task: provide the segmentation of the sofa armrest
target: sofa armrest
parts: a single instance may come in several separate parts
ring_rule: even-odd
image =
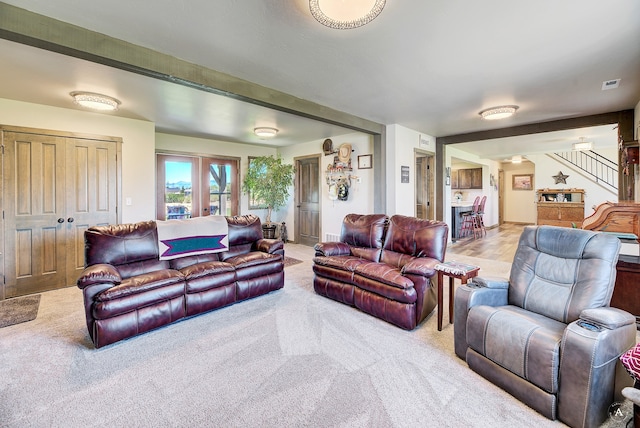
[[[118,271],[114,266],[107,264],[95,264],[84,269],[77,281],[77,285],[81,290],[88,286],[96,284],[107,284],[116,285],[121,283],[122,279]]]
[[[351,248],[348,244],[340,242],[325,242],[315,244],[314,249],[316,253],[315,256],[343,256],[351,254]]]
[[[465,361],[466,357],[467,345],[466,333],[468,312],[472,307],[481,305],[496,306],[503,306],[508,304],[508,280],[500,278],[476,277],[470,283],[459,286],[455,291],[454,304],[454,349],[457,356]]]
[[[417,275],[427,277],[431,277],[436,273],[435,266],[440,262],[436,259],[426,257],[424,258],[416,258],[405,264],[402,268],[402,275]]]
[[[609,406],[615,399],[615,375],[620,355],[636,344],[636,332],[635,317],[619,309],[606,307],[583,310],[579,319],[569,324],[565,330],[561,343],[559,375],[558,406],[558,418],[570,426],[583,426],[583,421],[593,421],[595,425],[602,423]]]
[[[257,251],[259,251],[271,254],[275,254],[284,249],[284,244],[282,240],[276,239],[271,239],[263,238],[256,241],[255,247]]]

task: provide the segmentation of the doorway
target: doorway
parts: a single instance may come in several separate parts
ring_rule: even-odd
[[[320,228],[320,155],[314,155],[307,157],[295,158],[296,171],[295,194],[295,219],[294,242],[308,246],[312,246],[319,242]]]
[[[90,226],[114,224],[119,221],[118,208],[120,173],[118,163],[121,140],[107,137],[91,136],[35,129],[2,127],[3,161],[4,247],[2,264],[5,276],[5,283],[0,297],[6,298],[52,290],[74,285],[84,266],[84,233]]]
[[[417,218],[428,219],[434,219],[433,196],[434,189],[433,182],[433,170],[434,157],[426,153],[416,151],[415,158],[415,168],[416,174],[415,181],[416,185],[415,190],[415,214]]]

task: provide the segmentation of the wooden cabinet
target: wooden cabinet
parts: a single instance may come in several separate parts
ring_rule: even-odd
[[[537,201],[537,225],[548,225],[566,227],[580,227],[584,218],[584,189],[541,189],[536,191]]]
[[[634,256],[620,255],[617,265],[617,272],[615,286],[611,300],[610,306],[625,310],[636,316],[636,322],[640,322],[640,257]]]
[[[453,170],[451,177],[452,189],[483,189],[482,178],[482,168],[473,168],[471,169],[465,169]]]
[[[459,176],[458,171],[460,170],[452,170],[451,173],[451,185],[452,189],[459,189],[459,183],[458,178]]]

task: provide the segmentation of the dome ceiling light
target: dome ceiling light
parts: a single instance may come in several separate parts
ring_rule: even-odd
[[[72,96],[76,104],[80,105],[80,106],[96,110],[105,111],[112,111],[117,110],[121,102],[115,98],[100,94],[88,92],[72,92],[70,95]]]
[[[586,139],[584,137],[580,137],[580,142],[574,143],[572,145],[572,150],[576,151],[591,150],[592,150],[593,146],[592,142],[583,141]]]
[[[267,127],[258,127],[254,129],[254,131],[255,135],[261,138],[270,138],[275,137],[279,130],[275,128]]]
[[[492,107],[481,111],[479,113],[482,119],[487,120],[495,120],[504,119],[509,117],[513,115],[518,110],[519,106],[513,105],[507,105],[503,106]]]
[[[334,29],[351,29],[360,27],[370,22],[380,14],[386,4],[386,0],[310,0],[309,5],[312,16],[321,24]]]

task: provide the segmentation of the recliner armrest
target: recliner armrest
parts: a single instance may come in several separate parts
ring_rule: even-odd
[[[508,289],[509,281],[498,278],[485,278],[475,277],[472,282],[459,286],[455,292],[454,303],[454,349],[457,356],[464,360],[466,359],[467,343],[466,333],[468,312],[472,307],[481,305],[494,306],[503,306],[508,304]]]
[[[267,253],[272,254],[276,253],[279,250],[283,250],[284,246],[283,240],[275,239],[271,239],[263,238],[257,240],[255,244],[256,250]]]
[[[431,258],[425,257],[427,258],[416,258],[412,260],[406,264],[402,267],[402,275],[417,275],[427,277],[432,277],[435,273],[435,267],[439,262],[438,260]]]
[[[315,244],[314,249],[316,253],[315,256],[343,256],[351,254],[351,248],[348,244],[341,242],[325,242]]]
[[[599,327],[603,327],[609,329],[615,329],[626,325],[635,323],[635,316],[621,309],[609,307],[602,307],[598,308],[586,309],[581,312],[578,323],[582,328],[592,329],[592,326]]]
[[[505,278],[495,277],[474,277],[468,285],[475,288],[480,288],[503,289],[507,289],[509,285],[509,281]]]
[[[608,407],[614,400],[616,366],[618,365],[620,355],[635,345],[636,339],[635,316],[616,308],[603,307],[583,310],[579,319],[569,324],[565,330],[561,344],[561,358],[559,372],[559,381],[562,385],[558,394],[558,418],[569,426],[585,426],[583,421],[590,421],[593,425],[586,426],[598,426],[605,418]]]
[[[88,286],[96,284],[109,284],[116,285],[121,283],[122,279],[118,271],[114,266],[107,264],[95,264],[84,269],[77,281],[77,285],[81,290]]]

